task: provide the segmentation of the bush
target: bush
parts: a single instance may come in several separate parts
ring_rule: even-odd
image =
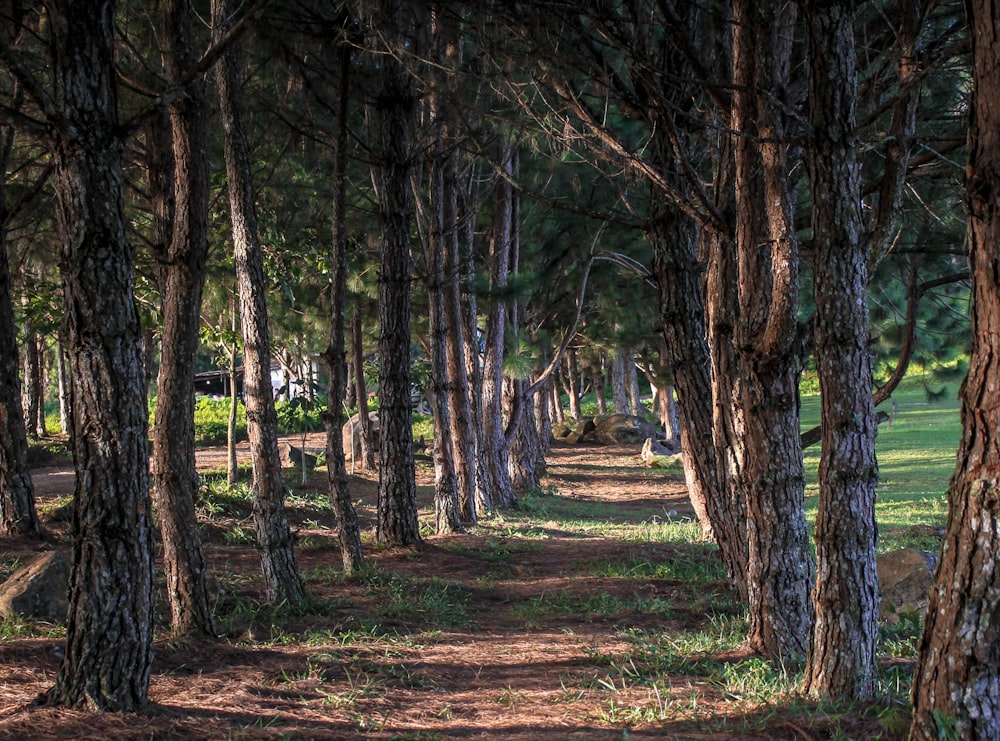
[[[200,446],[225,444],[227,440],[230,403],[228,399],[215,400],[209,397],[197,397],[194,416],[195,432],[195,444]],[[247,438],[245,406],[240,402],[237,409],[236,432],[236,440],[242,440]]]

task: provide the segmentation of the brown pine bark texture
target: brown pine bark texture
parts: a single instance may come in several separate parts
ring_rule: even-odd
[[[874,693],[878,608],[878,583],[875,565],[875,497],[878,474],[875,453],[876,421],[872,393],[872,359],[869,344],[867,293],[869,246],[862,236],[860,166],[856,159],[855,104],[857,85],[852,3],[808,3],[806,9],[810,55],[810,143],[808,161],[812,189],[815,262],[815,355],[822,400],[822,449],[819,470],[819,499],[815,533],[818,572],[812,595],[816,615],[803,687],[811,696],[870,700]]]
[[[969,4],[973,46],[973,89],[966,184],[966,196],[973,288],[972,343],[969,372],[961,391],[963,435],[949,492],[949,512],[944,543],[929,603],[913,687],[914,714],[909,738],[918,741],[945,738],[1000,739],[1000,569],[996,560],[1000,549],[1000,436],[1000,356],[997,349],[1000,342],[1000,47],[996,40],[996,29],[1000,28],[1000,4],[994,0],[971,0]]]
[[[149,494],[146,389],[139,318],[133,295],[133,251],[126,239],[114,53],[114,2],[85,0],[57,0],[48,6],[52,15],[53,51],[52,70],[64,125],[56,128],[54,153],[58,224],[63,241],[60,263],[64,301],[64,328],[73,386],[73,448],[76,471],[73,524],[73,550],[65,653],[52,688],[41,701],[54,705],[130,712],[144,706],[148,696],[153,615],[152,520]]]
[[[379,200],[379,216],[381,228],[381,257],[378,281],[380,334],[379,355],[380,444],[376,539],[380,544],[406,546],[421,543],[418,524],[411,419],[410,283],[411,265],[409,232],[413,215],[409,191],[417,100],[402,64],[390,56],[384,59],[379,106],[381,149]],[[409,39],[412,23],[398,2],[387,0],[382,5],[385,16],[396,33],[399,44]]]
[[[266,302],[266,283],[255,206],[250,155],[243,120],[239,68],[234,50],[228,50],[220,60],[217,76],[221,116],[225,138],[225,152],[234,252],[243,340],[244,386],[248,435],[253,466],[252,509],[267,595],[270,600],[298,603],[306,599],[305,589],[298,572],[293,546],[294,539],[284,509],[285,488],[278,447],[278,426],[270,375],[271,349]],[[228,2],[216,0],[212,7],[218,33],[230,14]]]

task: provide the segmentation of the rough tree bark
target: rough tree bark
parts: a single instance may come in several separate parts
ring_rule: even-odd
[[[410,287],[411,273],[410,232],[412,217],[410,186],[413,152],[413,134],[417,110],[417,97],[407,72],[394,53],[383,57],[380,94],[377,99],[381,145],[378,179],[379,218],[381,230],[381,261],[378,279],[380,331],[379,342],[380,454],[376,539],[381,544],[406,546],[421,543],[418,525],[411,414]],[[405,44],[412,41],[413,18],[399,0],[384,0],[379,6],[392,35],[391,43]]]
[[[961,391],[963,433],[954,474],[949,489],[949,514],[941,556],[930,597],[913,686],[914,713],[909,738],[913,741],[935,741],[942,738],[1000,739],[1000,569],[996,560],[1000,547],[1000,440],[996,433],[1000,426],[1000,362],[996,339],[1000,334],[1000,108],[1000,47],[996,42],[996,30],[1000,24],[1000,4],[995,0],[972,0],[967,4],[970,14],[974,84],[970,112],[969,156],[965,184],[973,286],[972,341],[969,372]]]
[[[343,435],[347,368],[345,344],[346,322],[346,281],[348,272],[346,226],[347,149],[349,86],[351,51],[346,41],[341,41],[338,50],[338,78],[337,121],[332,178],[334,190],[332,221],[331,330],[325,357],[329,367],[330,379],[324,423],[326,431],[326,450],[331,497],[336,517],[344,574],[354,574],[365,567],[357,515],[351,499],[346,464]],[[367,422],[367,395],[364,384],[363,363],[356,363],[359,419]],[[366,450],[362,458],[371,457],[370,442],[364,441],[361,446]],[[355,312],[356,333],[360,335],[360,319]],[[355,355],[360,358],[360,347],[356,347]],[[356,344],[362,344],[359,336]]]
[[[815,312],[815,357],[822,398],[822,450],[819,468],[819,500],[815,535],[818,573],[812,595],[815,618],[804,682],[806,692],[814,696],[869,700],[874,694],[878,629],[878,584],[875,562],[876,421],[872,393],[872,360],[869,342],[867,294],[869,250],[863,235],[861,212],[861,173],[855,136],[857,84],[853,22],[853,2],[810,2],[803,4],[808,28],[810,137],[807,156],[812,191]]]
[[[0,347],[5,348],[0,354],[0,535],[17,535],[40,536],[41,528],[35,509],[34,493],[27,457],[28,448],[27,435],[21,408],[20,387],[18,380],[18,346],[7,252],[3,231],[0,229]],[[3,211],[2,189],[0,185],[0,211]]]
[[[364,370],[364,352],[363,329],[360,313],[356,307],[352,314],[351,327],[351,353],[358,412],[358,422],[360,430],[361,451],[353,451],[354,458],[360,457],[363,467],[369,470],[375,470],[375,448],[368,406],[368,394]]]
[[[42,532],[35,508],[34,492],[27,457],[28,449],[27,432],[21,406],[20,387],[18,380],[19,359],[17,331],[13,302],[13,294],[6,240],[8,208],[4,179],[0,179],[0,346],[0,444],[0,536],[24,535],[38,537]],[[7,163],[14,132],[11,127],[0,127],[0,178],[7,172]]]
[[[161,532],[172,630],[176,633],[213,635],[215,631],[208,592],[206,566],[195,510],[198,482],[194,449],[195,357],[199,345],[200,311],[208,250],[208,199],[209,195],[208,136],[203,80],[197,79],[184,86],[184,95],[176,97],[167,108],[173,177],[164,183],[172,191],[172,208],[160,213],[169,213],[169,222],[158,227],[166,237],[156,251],[163,322],[153,442],[152,476]],[[163,29],[163,63],[166,78],[179,81],[196,61],[197,55],[192,21],[193,11],[188,0],[169,0],[161,5]],[[150,153],[157,156],[156,138],[151,136]],[[164,164],[150,163],[151,169]]]
[[[503,404],[503,363],[507,322],[507,308],[502,300],[496,299],[489,308],[486,319],[482,401],[483,407],[483,454],[485,466],[484,475],[497,507],[516,507],[518,500],[513,488],[508,468],[509,447],[504,433]],[[513,189],[508,178],[500,178],[495,187],[495,191],[490,263],[490,285],[492,290],[501,291],[506,286],[510,270],[511,243],[513,238]],[[514,144],[505,140],[501,149],[499,166],[509,175],[513,173]]]
[[[737,483],[747,508],[749,626],[748,645],[753,650],[773,657],[806,658],[812,617],[809,596],[813,570],[804,511],[804,477],[798,418],[799,336],[797,316],[798,246],[793,227],[790,190],[794,181],[789,170],[780,101],[787,97],[796,7],[783,2],[734,1],[732,131],[737,132],[733,148],[735,163],[737,288],[739,313],[733,338],[738,366],[737,403],[742,409],[742,424],[735,441],[743,450]]]
[[[271,349],[266,302],[266,282],[256,212],[250,155],[245,130],[239,67],[234,50],[228,49],[219,61],[216,75],[223,131],[229,202],[243,339],[244,389],[248,433],[252,462],[252,508],[267,597],[272,602],[287,601],[294,604],[306,600],[306,592],[298,572],[293,546],[294,540],[284,507],[285,490],[278,445],[278,426],[270,375]],[[232,25],[232,10],[228,0],[212,0],[213,37],[219,42]]]
[[[66,645],[53,687],[40,699],[41,703],[115,711],[135,711],[147,703],[153,623],[153,528],[149,493],[146,390],[140,321],[133,295],[133,251],[125,236],[121,129],[118,124],[114,40],[115,3],[110,0],[55,0],[48,4],[51,20],[54,87],[58,96],[52,106],[58,111],[53,148],[58,223],[63,242],[60,260],[64,301],[64,330],[73,388],[73,447],[76,476],[73,522],[73,549]]]

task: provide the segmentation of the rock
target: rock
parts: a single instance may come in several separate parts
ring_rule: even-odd
[[[283,468],[295,468],[300,469],[303,465],[304,458],[306,470],[311,470],[315,468],[317,461],[317,457],[300,449],[288,443],[281,443],[279,446],[279,454]]]
[[[612,414],[595,417],[593,421],[595,426],[592,437],[595,441],[607,444],[638,445],[648,438],[656,438],[658,430],[655,425],[639,417],[625,414]]]
[[[915,613],[922,619],[927,607],[937,560],[937,556],[931,553],[914,549],[902,549],[877,556],[877,569],[881,592],[880,618],[887,624],[898,624],[906,613]]]
[[[675,456],[679,451],[672,445],[668,445],[660,442],[651,437],[645,439],[640,455],[641,459],[648,465],[652,465],[652,461],[659,457]]]
[[[51,551],[39,556],[18,570],[0,586],[0,615],[5,616],[17,615],[54,623],[64,623],[67,615],[68,607],[67,591],[71,566],[69,558],[63,552]]]
[[[584,418],[577,422],[570,432],[566,437],[567,441],[573,443],[580,443],[584,442],[588,435],[592,433],[596,428],[593,418]]]
[[[344,424],[342,429],[345,457],[349,463],[352,459],[352,450],[354,461],[363,461],[361,454],[361,428],[359,414],[355,414]],[[369,412],[369,418],[372,438],[371,443],[377,452],[380,427],[379,411],[374,410]]]

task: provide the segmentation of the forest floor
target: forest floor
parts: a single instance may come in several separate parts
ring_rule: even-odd
[[[99,714],[30,705],[52,683],[59,663],[62,628],[28,623],[0,639],[0,738],[147,739],[648,739],[902,739],[908,718],[904,688],[872,705],[816,705],[796,695],[794,673],[748,655],[740,647],[746,618],[728,589],[714,547],[699,542],[680,473],[643,468],[637,447],[556,445],[550,457],[543,490],[523,499],[521,509],[492,516],[468,534],[437,536],[426,531],[422,548],[375,548],[371,533],[377,487],[374,474],[362,471],[350,477],[362,524],[369,568],[359,577],[344,579],[329,510],[325,467],[317,470],[303,487],[296,472],[288,471],[290,517],[298,537],[297,559],[312,601],[304,607],[266,605],[247,499],[207,497],[200,514],[217,597],[219,640],[180,640],[169,637],[162,571],[158,568],[158,620],[148,708],[139,714]],[[69,549],[65,507],[74,486],[72,470],[52,465],[34,470],[39,509],[51,538],[44,544],[9,539],[2,544],[3,577],[42,549]],[[431,523],[432,468],[424,461],[417,466],[422,523]],[[224,448],[199,451],[199,467],[209,473],[225,465]],[[305,449],[322,451],[323,435],[310,435]]]

